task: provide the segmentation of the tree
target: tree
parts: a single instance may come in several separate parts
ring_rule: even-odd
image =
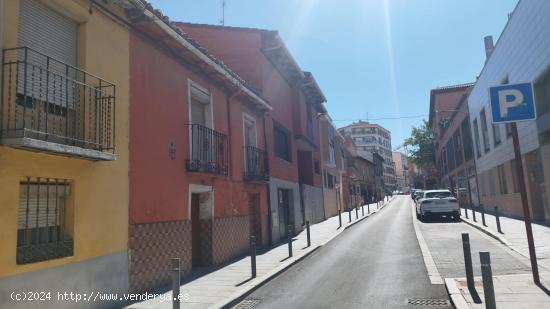
[[[429,169],[435,165],[435,149],[434,142],[435,140],[433,132],[429,126],[427,121],[425,119],[420,126],[412,128],[411,136],[405,140],[405,145],[411,146],[410,153],[410,158],[413,163],[422,168]]]

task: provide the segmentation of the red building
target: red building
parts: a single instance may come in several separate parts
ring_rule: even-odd
[[[266,162],[266,134],[271,135],[271,120],[266,124],[266,113],[272,110],[270,104],[247,83],[180,30],[161,16],[142,16],[139,11],[134,15],[130,14],[134,28],[130,40],[130,98],[130,153],[129,262],[131,291],[145,291],[170,283],[170,258],[180,257],[182,272],[189,273],[193,267],[221,264],[248,251],[250,235],[255,235],[260,244],[268,242],[267,189],[268,172]],[[275,163],[273,167],[288,178],[297,179],[296,169],[288,169]],[[291,122],[281,122],[290,127]]]
[[[266,132],[270,172],[269,189],[270,240],[273,244],[287,237],[289,226],[294,232],[301,231],[307,219],[312,223],[325,219],[323,200],[318,114],[327,113],[322,104],[326,100],[311,73],[303,72],[296,63],[278,35],[276,31],[183,23],[178,23],[179,27],[234,70],[269,101],[274,108],[266,118]]]

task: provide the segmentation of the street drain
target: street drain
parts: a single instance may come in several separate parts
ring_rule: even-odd
[[[261,300],[259,299],[245,299],[235,306],[232,308],[241,309],[250,309],[254,308],[259,304]]]
[[[415,298],[417,299],[408,299],[408,303],[409,305],[418,306],[449,306],[450,302],[446,299],[433,299],[423,298],[425,299],[419,298]]]

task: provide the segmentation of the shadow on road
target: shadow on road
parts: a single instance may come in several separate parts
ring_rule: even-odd
[[[462,221],[453,218],[452,216],[429,216],[422,219],[419,219],[420,222],[427,223],[459,223]]]

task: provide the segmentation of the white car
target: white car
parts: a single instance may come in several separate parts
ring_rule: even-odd
[[[452,216],[455,221],[460,220],[460,210],[458,201],[449,190],[428,190],[422,192],[422,196],[417,200],[416,209],[417,218],[423,219],[430,215],[445,216],[447,217]]]

